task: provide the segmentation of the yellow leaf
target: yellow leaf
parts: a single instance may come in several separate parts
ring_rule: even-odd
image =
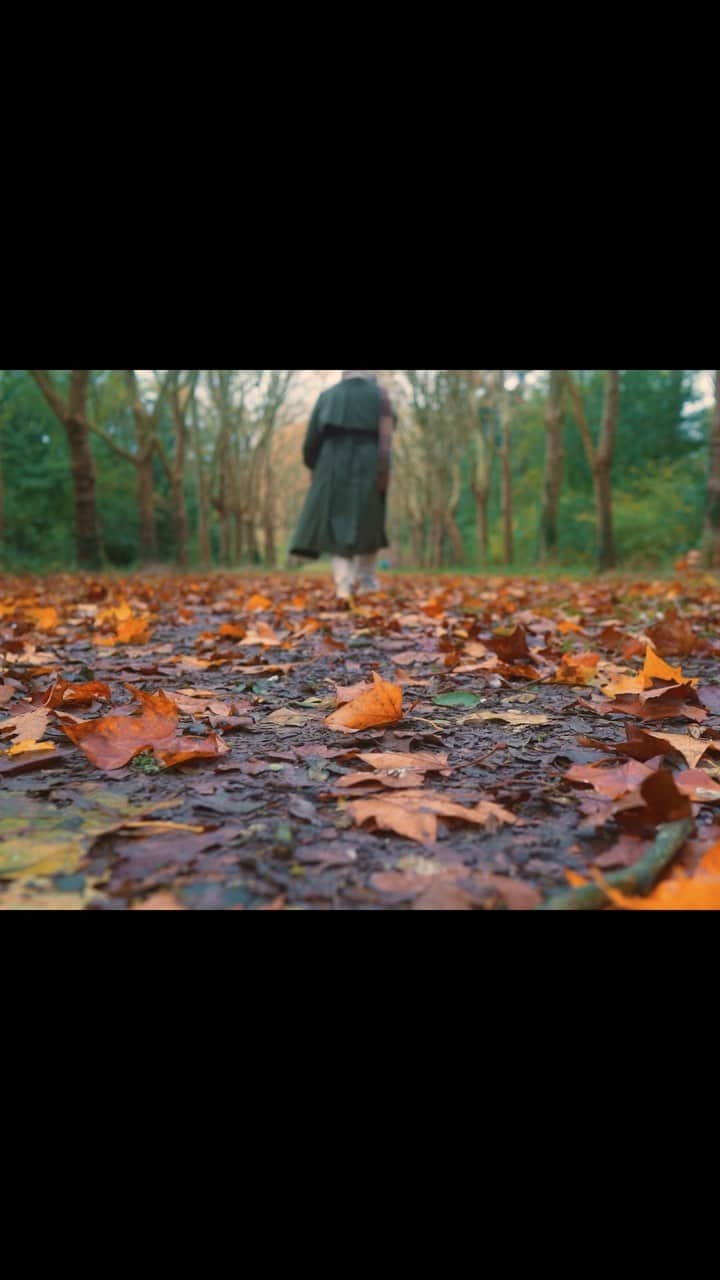
[[[30,752],[47,751],[55,751],[55,744],[48,741],[37,741],[30,739],[25,739],[12,746],[7,752],[8,756],[14,756]]]

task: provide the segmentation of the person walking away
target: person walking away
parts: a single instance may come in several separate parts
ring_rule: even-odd
[[[380,384],[376,371],[344,371],[340,382],[321,394],[311,415],[303,450],[304,464],[313,472],[312,481],[291,548],[292,555],[314,559],[323,554],[331,554],[338,607],[350,608],[354,591],[377,590],[376,565],[379,551],[389,545],[386,530],[386,510],[392,458],[392,435],[397,418],[387,391]]]

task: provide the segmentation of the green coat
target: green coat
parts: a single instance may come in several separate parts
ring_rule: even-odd
[[[374,552],[389,545],[386,530],[386,494],[380,492],[379,481],[380,464],[379,429],[381,410],[392,413],[387,396],[376,383],[360,378],[346,380],[322,394],[313,410],[303,449],[304,462],[313,472],[312,482],[291,548],[292,554],[313,559],[325,554],[349,557]]]

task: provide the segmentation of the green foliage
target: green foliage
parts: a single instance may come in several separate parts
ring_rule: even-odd
[[[618,560],[632,568],[667,563],[701,543],[706,496],[709,412],[696,412],[691,371],[623,371],[618,431],[613,469],[613,507]],[[539,521],[545,458],[545,388],[539,388],[515,412],[512,431],[516,567],[534,566],[539,556]],[[559,516],[559,540],[556,562],[560,567],[594,567],[596,526],[592,477],[579,431],[568,412],[564,432],[565,466]],[[458,517],[468,566],[477,567],[475,506],[467,468]],[[574,371],[583,391],[588,421],[595,437],[603,409],[604,379],[603,371]],[[490,504],[490,565],[502,566],[503,554],[498,470],[497,464]]]
[[[629,566],[663,565],[701,543],[706,496],[709,413],[696,411],[694,371],[622,370],[619,421],[612,476],[614,519],[619,563]],[[0,569],[39,571],[71,568],[75,553],[74,516],[69,453],[65,432],[26,371],[0,370],[0,500],[4,540],[0,550]],[[545,452],[546,385],[529,386],[513,403],[512,450],[516,567],[523,568],[537,564]],[[140,540],[135,468],[95,436],[92,441],[103,544],[107,565],[125,570],[137,565]],[[577,425],[568,411],[564,426],[565,459],[556,566],[592,569],[595,559],[595,513],[591,472]],[[133,416],[122,371],[94,371],[90,410],[120,446],[132,451],[135,441]],[[477,567],[477,514],[471,483],[475,443],[463,454],[460,499],[456,516],[464,550],[464,568]],[[157,457],[153,461],[159,560],[171,562],[175,548],[168,478]],[[460,414],[451,371],[442,371],[435,408],[439,430],[428,435],[434,466],[442,466],[449,455],[450,427],[444,441],[442,414]],[[596,439],[603,408],[605,371],[572,371],[582,390],[590,430]],[[500,466],[496,457],[489,504],[490,567],[501,568],[503,555],[500,501]],[[186,484],[191,558],[195,554],[196,488],[189,466]],[[172,454],[173,425],[167,405],[160,416],[159,433],[168,454]],[[66,389],[68,371],[52,371],[59,388]],[[213,553],[219,555],[217,522],[211,528]],[[445,548],[445,563],[456,557],[448,543]]]

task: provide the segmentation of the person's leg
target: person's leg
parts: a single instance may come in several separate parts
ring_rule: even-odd
[[[379,552],[355,556],[355,570],[357,585],[360,590],[374,591],[379,589],[379,583],[376,574],[377,563]]]
[[[352,558],[335,556],[332,562],[336,593],[339,600],[351,600],[354,577],[354,568]]]

